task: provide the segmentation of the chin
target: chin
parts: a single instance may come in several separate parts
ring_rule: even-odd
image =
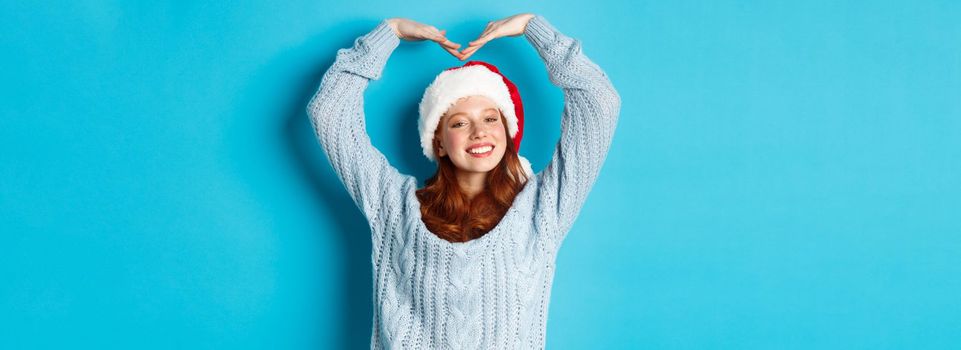
[[[500,164],[500,159],[496,162],[480,164],[474,163],[462,164],[458,164],[457,165],[455,161],[455,166],[458,170],[462,171],[482,173],[486,173],[491,171],[496,168]],[[470,160],[466,160],[465,162],[470,162]]]
[[[496,167],[458,167],[459,172],[460,171],[478,173],[487,173],[493,170]]]

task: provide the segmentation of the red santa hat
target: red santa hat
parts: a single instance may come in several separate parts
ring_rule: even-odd
[[[436,162],[432,140],[436,129],[443,114],[461,98],[476,95],[482,95],[492,100],[507,120],[508,135],[513,138],[515,149],[519,152],[524,123],[522,102],[516,85],[500,73],[494,65],[481,61],[470,61],[461,66],[449,68],[441,72],[427,88],[419,106],[419,115],[418,126],[424,155],[432,161]],[[533,171],[530,163],[525,157],[518,155],[522,165],[529,178],[533,176]]]

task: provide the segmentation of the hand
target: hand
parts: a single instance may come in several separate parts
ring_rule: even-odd
[[[518,36],[524,33],[528,23],[535,15],[531,13],[523,13],[515,15],[496,21],[488,22],[486,29],[480,34],[477,40],[470,42],[468,47],[461,51],[458,56],[461,60],[465,60],[485,44],[490,41],[497,38],[507,36]]]
[[[424,24],[405,18],[391,18],[387,20],[396,35],[401,39],[412,41],[430,40],[438,43],[444,49],[459,59],[463,59],[463,55],[456,49],[462,45],[449,41],[445,36],[446,30],[439,30],[433,26]]]

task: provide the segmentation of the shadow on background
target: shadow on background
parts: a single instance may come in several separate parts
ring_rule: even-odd
[[[312,193],[305,194],[319,199],[323,207],[332,212],[330,216],[336,224],[336,235],[341,239],[342,255],[341,265],[345,268],[341,282],[341,302],[332,303],[341,306],[336,310],[316,310],[317,314],[337,313],[341,316],[339,348],[369,348],[372,323],[372,272],[370,230],[366,219],[354,203],[334,171],[318,142],[306,111],[307,104],[319,87],[323,75],[333,63],[338,48],[352,47],[354,38],[367,32],[373,25],[368,21],[356,21],[343,25],[350,28],[347,32],[358,34],[334,40],[320,36],[307,42],[307,46],[324,43],[329,48],[322,57],[308,57],[313,64],[306,65],[312,69],[293,79],[290,91],[297,91],[296,98],[285,107],[286,122],[283,130],[284,138],[300,169],[300,173],[312,189]],[[331,282],[322,280],[324,276],[318,276],[315,284],[321,286]],[[339,342],[331,341],[317,346],[328,346]],[[310,134],[310,138],[297,137],[305,133]],[[299,59],[306,55],[296,54]]]

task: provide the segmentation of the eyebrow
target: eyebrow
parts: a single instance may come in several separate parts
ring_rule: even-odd
[[[452,118],[458,115],[462,114],[466,114],[466,112],[459,112],[454,114],[453,114],[448,117],[448,118]],[[481,112],[484,112],[492,110],[497,111],[497,109],[495,108],[488,108]]]

